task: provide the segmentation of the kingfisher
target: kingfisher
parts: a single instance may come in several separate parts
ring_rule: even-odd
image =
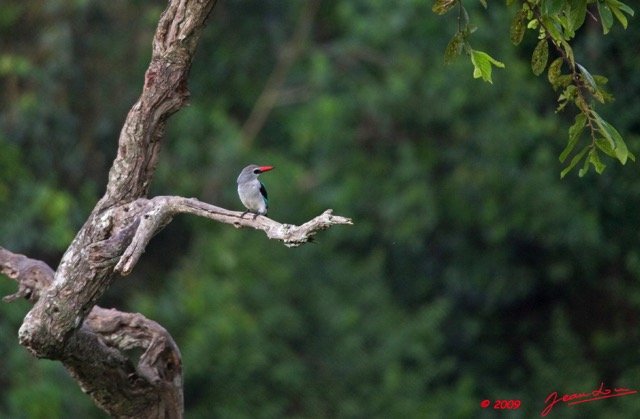
[[[254,214],[253,219],[255,220],[258,215],[266,215],[268,208],[268,198],[266,189],[263,183],[258,180],[258,177],[261,173],[275,169],[271,166],[260,166],[252,164],[244,168],[237,179],[238,189],[238,193],[241,201],[247,209],[242,213],[241,218],[249,212]]]

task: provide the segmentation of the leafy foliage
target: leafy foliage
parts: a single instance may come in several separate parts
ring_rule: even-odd
[[[587,101],[587,94],[603,105],[614,98],[603,89],[608,79],[601,76],[592,76],[586,68],[575,60],[573,51],[569,43],[574,37],[578,29],[584,24],[588,12],[587,3],[596,3],[605,35],[613,24],[611,7],[615,8],[617,16],[622,16],[621,23],[626,30],[627,23],[622,11],[633,15],[633,10],[617,0],[611,1],[554,1],[540,2],[527,0],[522,3],[522,7],[516,14],[521,19],[526,12],[527,27],[538,30],[539,43],[534,50],[532,58],[533,73],[540,76],[546,67],[548,54],[547,43],[551,42],[560,56],[548,70],[548,78],[554,89],[565,88],[559,96],[560,110],[570,103],[574,104],[583,116],[577,123],[584,120],[591,133],[591,144],[575,155],[571,162],[561,173],[562,178],[586,155],[585,163],[579,173],[582,178],[588,171],[588,162],[592,164],[597,172],[601,174],[606,166],[602,164],[598,155],[598,149],[616,158],[624,165],[629,157],[635,161],[634,155],[630,153],[624,141],[615,128],[603,119],[595,110],[595,104]],[[568,146],[560,157],[562,163],[578,142],[582,129],[570,129]],[[569,73],[564,78],[560,70],[562,62],[566,63],[569,69]],[[610,147],[601,147],[603,136],[608,142]]]
[[[510,30],[510,38],[513,45],[518,45],[523,41],[526,28],[537,31],[539,40],[532,52],[531,65],[533,73],[537,76],[541,75],[547,67],[549,56],[549,43],[553,46],[559,55],[548,68],[548,78],[555,91],[562,88],[558,98],[558,111],[562,110],[569,104],[575,105],[580,113],[586,117],[587,125],[591,134],[591,143],[574,156],[570,163],[561,173],[562,178],[584,157],[588,155],[583,168],[579,173],[582,178],[588,171],[588,163],[592,164],[600,175],[606,166],[602,164],[598,155],[598,150],[616,158],[624,165],[629,158],[635,162],[635,157],[628,149],[622,137],[612,125],[602,119],[595,109],[595,104],[589,101],[589,97],[603,104],[610,102],[614,99],[603,87],[608,81],[605,77],[591,74],[586,68],[575,60],[574,53],[570,43],[587,18],[589,4],[596,4],[603,31],[606,36],[613,25],[615,16],[625,30],[628,24],[627,15],[633,16],[634,12],[629,6],[617,0],[588,0],[583,1],[563,0],[523,0],[513,17]],[[476,30],[475,26],[469,24],[469,16],[462,4],[462,0],[435,0],[432,10],[437,14],[445,14],[458,5],[458,31],[450,42],[445,51],[445,62],[449,63],[464,50],[470,55],[474,70],[474,78],[482,77],[486,81],[491,82],[491,64],[504,68],[503,64],[485,54],[473,51],[468,43],[469,35]],[[568,146],[559,158],[563,163],[568,155],[579,140],[570,129]],[[563,62],[567,64],[570,73],[562,75],[561,68]],[[610,146],[602,146],[603,140],[607,140]],[[507,5],[512,5],[515,1],[507,1]],[[486,9],[486,2],[481,2]]]
[[[491,77],[493,65],[500,68],[505,68],[505,64],[495,59],[485,52],[473,49],[469,42],[470,35],[477,30],[476,26],[470,23],[468,11],[462,6],[462,2],[458,0],[437,0],[432,7],[433,12],[440,15],[447,13],[457,5],[458,7],[458,29],[449,43],[445,51],[445,63],[448,64],[452,63],[454,59],[464,51],[469,56],[474,69],[473,78],[482,78],[485,82],[493,83]],[[486,8],[488,4],[483,0],[481,0],[482,5]]]

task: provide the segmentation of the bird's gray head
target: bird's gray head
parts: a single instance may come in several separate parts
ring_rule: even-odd
[[[274,169],[274,166],[260,166],[252,164],[244,168],[237,179],[237,183],[240,184],[257,178],[261,173]]]

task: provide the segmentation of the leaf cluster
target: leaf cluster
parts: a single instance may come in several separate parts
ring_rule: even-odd
[[[473,49],[469,41],[470,35],[477,30],[477,26],[470,23],[469,15],[467,11],[459,0],[437,0],[432,7],[433,12],[440,15],[447,13],[457,5],[458,7],[458,29],[447,45],[444,56],[445,64],[450,64],[463,52],[469,57],[474,69],[473,74],[473,78],[482,78],[483,81],[493,83],[492,78],[492,72],[493,66],[504,68],[505,64],[492,57],[487,53],[482,51]],[[487,4],[485,0],[480,0],[483,7],[487,8]]]
[[[511,40],[516,46],[522,41],[524,34],[524,27],[537,31],[538,41],[531,57],[532,72],[536,75],[540,75],[547,69],[550,53],[549,49],[553,48],[558,56],[548,67],[548,79],[554,90],[558,92],[558,112],[564,110],[567,105],[574,104],[579,113],[574,124],[569,130],[569,140],[567,146],[558,158],[563,164],[581,138],[586,126],[592,140],[573,156],[569,164],[561,173],[562,178],[584,158],[584,163],[579,173],[581,177],[588,173],[590,163],[600,175],[607,166],[600,160],[599,151],[617,159],[624,165],[629,158],[635,161],[635,156],[630,152],[618,131],[595,110],[595,103],[604,104],[613,100],[613,96],[603,88],[609,80],[604,76],[592,74],[583,65],[576,61],[573,50],[569,42],[574,38],[577,30],[582,27],[588,15],[593,16],[588,8],[588,3],[596,3],[604,34],[609,33],[615,15],[623,27],[627,28],[627,19],[624,13],[633,14],[633,9],[617,0],[589,1],[569,1],[565,0],[531,1],[526,0],[513,18],[511,29]],[[563,63],[568,67],[567,73],[562,73]]]
[[[549,83],[558,94],[557,112],[564,110],[570,104],[574,105],[579,113],[575,124],[570,128],[568,145],[558,158],[563,164],[579,142],[586,126],[592,140],[574,156],[568,165],[561,173],[562,178],[579,162],[585,157],[584,164],[578,175],[585,176],[591,163],[599,174],[607,166],[600,161],[599,151],[617,159],[624,165],[628,159],[635,161],[635,156],[629,151],[620,133],[595,110],[596,103],[603,104],[613,101],[613,96],[603,88],[609,80],[604,76],[590,73],[585,66],[577,62],[570,42],[575,38],[577,32],[584,24],[586,19],[590,18],[600,22],[604,34],[608,34],[616,19],[625,30],[628,25],[627,15],[634,16],[634,9],[618,0],[522,0],[512,19],[509,36],[512,43],[517,46],[522,42],[527,30],[535,31],[538,40],[531,55],[531,70],[537,77],[547,70]],[[474,66],[474,77],[491,82],[491,66],[505,67],[502,63],[482,52],[473,50],[468,41],[469,35],[477,29],[469,23],[469,16],[461,0],[436,0],[431,9],[437,14],[445,14],[458,6],[458,29],[445,50],[445,63],[449,63],[464,50],[469,55]],[[506,0],[507,7],[514,4],[515,0]],[[486,1],[480,0],[483,7],[487,7]],[[596,11],[590,7],[594,3]]]

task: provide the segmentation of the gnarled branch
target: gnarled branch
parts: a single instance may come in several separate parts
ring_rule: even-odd
[[[152,59],[146,74],[144,87],[140,98],[130,111],[120,134],[118,152],[110,171],[105,195],[97,204],[90,216],[65,253],[55,274],[55,280],[27,315],[19,332],[20,343],[37,356],[60,360],[69,336],[79,328],[99,297],[108,289],[115,277],[114,267],[120,255],[128,244],[118,234],[126,236],[127,232],[118,227],[130,226],[140,210],[135,201],[146,196],[158,158],[167,118],[185,104],[188,98],[187,79],[195,49],[206,19],[214,5],[214,0],[170,0],[161,18],[154,38]],[[97,243],[110,241],[123,247],[111,249],[111,257],[105,257],[99,264],[90,258],[92,246]],[[128,207],[131,215],[125,214]]]
[[[0,273],[4,274],[10,278],[17,280],[19,284],[19,288],[16,293],[2,298],[6,302],[10,302],[20,298],[24,298],[33,303],[38,301],[43,291],[47,289],[53,279],[54,271],[44,262],[37,260],[31,259],[23,255],[13,253],[0,246]]]
[[[127,418],[153,417],[162,418],[177,418],[182,416],[183,404],[183,381],[181,357],[178,347],[168,332],[163,327],[139,314],[123,313],[113,309],[109,310],[94,306],[84,323],[68,340],[65,349],[66,355],[61,357],[63,364],[85,392],[91,395],[98,405],[113,416]],[[19,282],[19,292],[3,298],[6,302],[22,297],[31,302],[37,301],[44,290],[50,286],[55,272],[44,262],[13,253],[0,246],[0,272]],[[144,350],[136,364],[127,356],[127,352],[137,348]]]

